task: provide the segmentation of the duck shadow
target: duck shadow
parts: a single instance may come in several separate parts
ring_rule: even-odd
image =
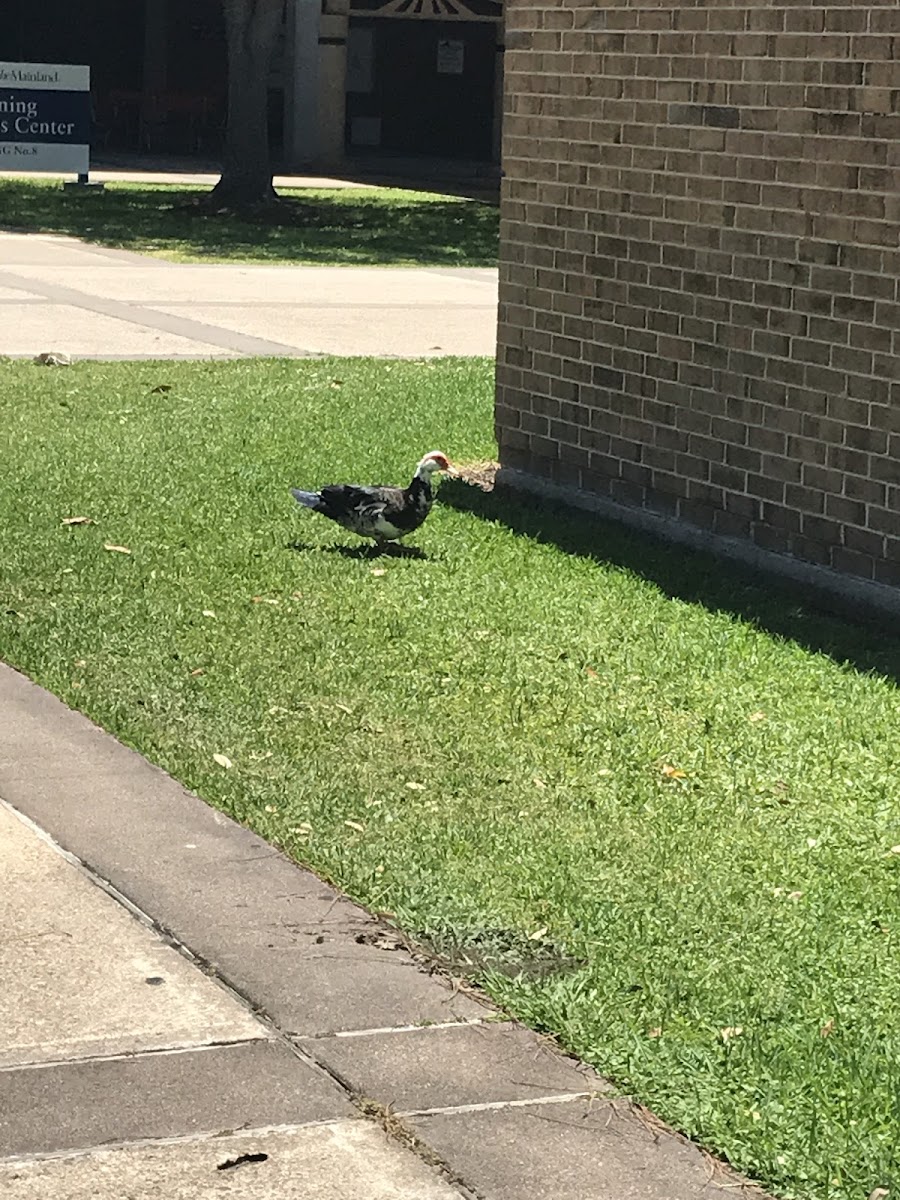
[[[429,561],[431,557],[418,547],[390,544],[384,546],[372,545],[349,546],[340,544],[323,545],[294,541],[287,544],[287,549],[297,553],[332,553],[351,560],[364,561],[383,558],[406,559]]]

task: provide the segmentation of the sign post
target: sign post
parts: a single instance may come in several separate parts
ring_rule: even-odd
[[[90,92],[90,68],[85,65],[0,62],[0,170],[36,172],[77,175],[79,186],[88,185],[91,123]]]

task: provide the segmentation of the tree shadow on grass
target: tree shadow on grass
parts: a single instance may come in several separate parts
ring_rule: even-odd
[[[891,618],[864,615],[852,620],[828,611],[828,599],[796,584],[761,576],[748,567],[641,532],[554,501],[516,495],[507,490],[488,491],[451,477],[441,485],[440,499],[443,504],[504,525],[517,534],[557,547],[568,553],[627,570],[658,587],[667,596],[731,614],[756,627],[866,672],[874,672],[900,684],[900,632],[890,625]]]
[[[280,261],[351,265],[421,264],[435,266],[496,266],[498,247],[498,214],[495,206],[468,201],[386,197],[350,191],[284,197],[271,209],[240,217],[228,213],[210,214],[201,207],[209,192],[173,187],[118,186],[83,194],[28,181],[0,180],[0,226],[18,231],[64,233],[110,247],[205,259]]]

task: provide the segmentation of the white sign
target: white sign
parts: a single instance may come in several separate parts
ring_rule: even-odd
[[[0,62],[0,170],[86,175],[89,170],[90,144],[90,68],[80,65]]]
[[[90,87],[90,70],[89,66],[66,64],[58,65],[0,62],[0,86],[7,88],[78,91],[88,91]]]

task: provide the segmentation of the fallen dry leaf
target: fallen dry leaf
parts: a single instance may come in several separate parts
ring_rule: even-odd
[[[788,894],[788,899],[795,902],[799,900],[803,896],[804,892],[797,890],[799,891],[793,891]]]
[[[834,1019],[829,1019],[820,1029],[820,1036],[824,1038],[828,1037],[833,1032],[835,1025]]]
[[[548,927],[545,926],[540,928],[529,935],[529,940],[538,941],[545,937],[548,932]]]
[[[425,785],[416,781],[407,781],[405,785],[407,789],[420,792],[425,791],[426,789]]]
[[[365,828],[363,824],[354,820],[348,819],[344,821],[344,825],[358,832],[364,832]]]
[[[197,668],[188,673],[193,677],[202,676],[205,672],[205,668]]]
[[[273,805],[268,804],[264,806],[266,812],[271,813],[276,813],[279,811],[277,807]]]
[[[751,722],[757,722],[762,721],[767,719],[767,715],[763,711],[758,711],[749,715],[748,720]]]
[[[687,773],[673,766],[666,764],[660,768],[662,774],[666,777],[672,779],[682,779],[687,778]]]
[[[722,1039],[726,1044],[733,1038],[739,1036],[743,1033],[743,1027],[739,1026],[735,1026],[733,1027],[725,1027],[720,1030],[720,1035]]]
[[[232,761],[224,754],[216,753],[213,756],[213,760],[219,765],[225,769],[231,769],[233,765]]]
[[[104,543],[103,549],[107,551],[120,553],[130,555],[132,552],[130,548],[120,545],[108,543]]]
[[[598,672],[591,667],[586,668],[586,673],[589,678],[594,679],[599,678]]]
[[[383,576],[388,572],[383,568],[373,568],[370,573],[377,578]]]
[[[207,610],[202,610],[202,616],[209,618],[215,618],[216,616],[215,612],[212,610],[205,609]]]
[[[545,781],[539,777],[533,777],[532,781],[533,785],[540,789],[545,789],[547,785]]]
[[[75,516],[63,518],[60,523],[64,526],[75,526],[92,524],[94,523],[93,519],[87,516]]]
[[[889,1195],[889,1189],[879,1187],[871,1191],[868,1197],[868,1200],[885,1200]]]
[[[653,1039],[658,1038],[662,1036],[662,1031],[661,1027],[655,1027],[647,1031],[647,1037]]]

